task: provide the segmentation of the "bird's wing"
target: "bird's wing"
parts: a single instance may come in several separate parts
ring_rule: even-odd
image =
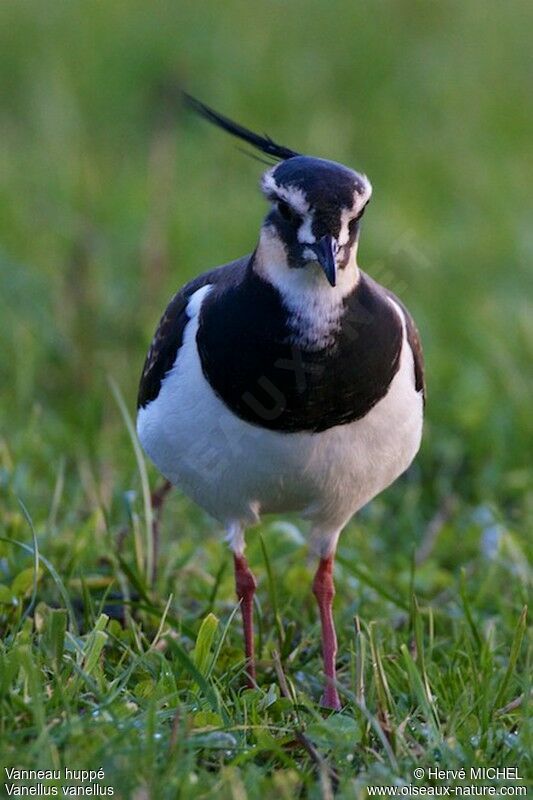
[[[423,397],[425,402],[426,396],[426,386],[424,372],[424,361],[421,341],[417,327],[409,313],[406,312],[407,335],[408,341],[413,353],[415,374],[415,387],[417,391],[422,391]]]
[[[387,290],[388,295],[399,305],[404,314],[406,325],[407,340],[412,351],[414,360],[415,386],[417,392],[421,391],[425,402],[426,398],[426,386],[424,372],[424,359],[420,336],[418,329],[413,319],[408,310],[401,300],[391,291]]]
[[[249,260],[249,255],[238,260],[212,270],[197,277],[183,287],[174,295],[161,318],[145,360],[139,387],[137,404],[138,408],[144,407],[158,396],[162,380],[174,364],[178,351],[182,344],[184,331],[189,320],[186,311],[189,300],[196,291],[207,284],[218,284],[225,281],[229,282],[238,279]]]

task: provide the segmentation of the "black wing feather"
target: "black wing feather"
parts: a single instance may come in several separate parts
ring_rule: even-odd
[[[420,336],[416,325],[412,317],[404,303],[390,290],[386,290],[391,299],[398,304],[403,311],[405,316],[407,340],[413,354],[414,366],[415,390],[422,393],[425,405],[427,394],[424,367],[424,359]]]
[[[171,300],[160,320],[145,361],[139,387],[137,403],[138,408],[144,407],[158,396],[163,378],[172,367],[183,341],[184,330],[189,320],[186,312],[187,306],[192,294],[207,284],[217,285],[220,281],[229,284],[240,279],[249,261],[249,255],[233,262],[216,268],[197,277],[180,289]]]

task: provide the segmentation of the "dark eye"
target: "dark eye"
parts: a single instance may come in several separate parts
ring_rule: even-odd
[[[358,224],[360,219],[360,216],[351,219],[348,225],[349,234],[353,236],[356,232],[358,228]]]
[[[277,204],[278,210],[282,218],[289,222],[296,222],[298,219],[298,217],[289,205],[289,204],[282,200],[279,200]]]
[[[370,202],[370,199],[369,199],[364,206],[360,212],[357,218],[357,220],[360,220],[363,216]]]
[[[348,227],[350,235],[354,235],[358,229],[359,223],[363,216],[365,212],[368,205],[368,201],[356,217],[351,219],[349,223],[348,222]]]

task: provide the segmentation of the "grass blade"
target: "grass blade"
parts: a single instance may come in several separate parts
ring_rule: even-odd
[[[203,620],[199,630],[192,658],[198,669],[204,676],[207,672],[208,666],[210,661],[211,651],[219,622],[218,618],[214,614],[210,613]]]
[[[401,650],[406,668],[411,689],[424,713],[426,720],[430,726],[434,737],[438,737],[438,721],[435,717],[434,708],[429,698],[421,676],[413,659],[406,645],[402,643]]]
[[[269,557],[263,537],[260,533],[259,535],[260,542],[266,569],[269,589],[269,594],[273,612],[278,638],[278,644],[280,652],[283,650],[283,644],[285,638],[281,618],[279,613],[276,586]]]
[[[75,634],[78,633],[78,627],[76,619],[76,615],[65,586],[54,566],[40,552],[38,556],[40,562],[43,563],[50,573],[60,593],[69,615],[72,630]],[[17,540],[4,537],[0,537],[0,540],[9,544],[14,544],[23,549],[30,554],[34,555],[34,549],[24,543]]]
[[[527,623],[527,614],[528,608],[526,604],[523,608],[518,621],[511,646],[509,660],[506,671],[495,698],[493,706],[493,714],[499,707],[515,668],[518,658]]]
[[[145,576],[147,585],[151,586],[154,572],[153,555],[154,551],[153,534],[153,512],[149,482],[145,462],[132,420],[118,385],[111,376],[108,376],[108,382],[127,429],[133,448],[141,483],[145,517],[146,551],[144,555]]]
[[[337,552],[335,559],[340,564],[349,572],[359,579],[363,583],[367,585],[374,590],[377,594],[395,605],[405,611],[409,611],[409,604],[399,596],[385,589],[378,579],[375,579],[359,566],[350,560],[338,553]]]
[[[168,638],[167,641],[170,649],[177,658],[193,680],[198,686],[208,702],[212,710],[222,715],[226,723],[228,722],[227,713],[221,708],[219,699],[216,693],[206,679],[198,669],[196,665],[183,648],[175,640]]]
[[[30,515],[25,505],[21,499],[17,498],[22,511],[31,531],[33,543],[33,582],[31,599],[29,604],[20,618],[18,628],[20,628],[26,618],[28,618],[32,611],[35,605],[37,594],[37,590],[39,563],[39,552],[36,532]]]
[[[478,651],[481,651],[483,644],[480,634],[472,616],[467,592],[466,581],[466,574],[463,568],[460,575],[460,594],[463,606],[465,617],[474,639],[475,640]]]
[[[359,618],[356,617],[355,648],[356,646],[356,659],[355,678],[356,696],[357,700],[360,705],[365,705],[365,673],[364,675],[366,656],[366,639],[360,627]]]

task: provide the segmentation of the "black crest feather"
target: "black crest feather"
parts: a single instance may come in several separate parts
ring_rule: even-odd
[[[253,132],[215,111],[200,101],[188,94],[184,92],[184,100],[187,106],[200,116],[234,136],[241,139],[272,158],[276,160],[285,160],[300,155],[299,153],[276,143],[268,136],[262,136]]]

